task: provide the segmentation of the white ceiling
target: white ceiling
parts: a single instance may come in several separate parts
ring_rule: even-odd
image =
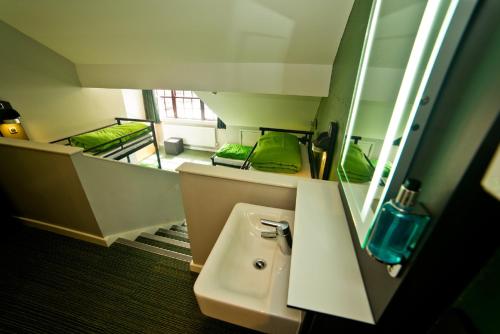
[[[306,64],[314,68],[325,65],[330,70],[354,0],[118,0],[0,0],[0,19],[70,60],[77,65],[88,65],[109,66],[122,65],[170,67],[180,64],[233,64],[236,68],[241,64],[275,64]],[[104,86],[114,85],[112,78],[104,82],[93,75],[94,70],[88,73],[82,83],[87,85]],[[322,69],[317,84],[325,86],[325,74]],[[274,87],[270,93],[287,93],[283,87]],[[79,70],[80,76],[88,67],[82,66]],[[120,67],[121,74],[127,76],[127,70]],[[128,77],[137,76],[137,71],[131,71]],[[174,87],[158,87],[155,81],[156,88],[178,88]],[[129,86],[137,84],[130,80]],[[167,69],[163,75],[171,73]],[[308,81],[316,79],[312,76]]]

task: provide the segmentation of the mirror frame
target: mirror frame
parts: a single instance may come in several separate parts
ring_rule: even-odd
[[[390,172],[375,210],[371,209],[382,174],[383,167],[387,161],[388,151],[379,160],[369,187],[367,195],[360,210],[355,202],[355,196],[352,188],[348,182],[342,181],[341,174],[342,164],[345,159],[352,134],[371,49],[381,7],[383,0],[374,0],[373,2],[358,69],[345,135],[343,141],[341,155],[336,171],[339,177],[340,189],[345,199],[346,214],[350,214],[351,219],[355,226],[358,238],[362,248],[365,248],[374,220],[384,202],[394,197],[407,175],[412,160],[426,124],[428,118],[435,103],[447,71],[476,4],[478,0],[451,0],[443,22],[433,46],[429,59],[426,64],[422,79],[418,84],[418,89],[399,147]],[[388,133],[392,124],[398,125],[402,112],[392,113]],[[384,146],[390,148],[389,144],[395,139],[395,132],[388,134],[384,139]],[[408,69],[411,65],[414,50],[412,50],[403,81],[407,78]],[[431,3],[440,0],[428,0],[422,21],[424,21],[426,13]],[[421,29],[420,25],[415,42],[417,44]],[[413,61],[419,61],[416,57]]]

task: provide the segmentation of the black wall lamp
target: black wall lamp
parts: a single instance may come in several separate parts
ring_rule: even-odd
[[[10,103],[6,101],[0,101],[0,122],[9,124],[16,123],[20,123],[20,115],[17,111],[13,109]]]
[[[19,139],[28,139],[20,120],[20,114],[13,108],[9,102],[0,100],[0,135],[4,137],[14,138]]]

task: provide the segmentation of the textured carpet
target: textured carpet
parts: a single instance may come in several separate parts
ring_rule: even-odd
[[[249,330],[204,316],[200,313],[192,288],[197,275],[190,272],[186,263],[118,245],[106,248],[30,228],[22,227],[3,237],[0,256],[2,272],[0,279],[0,332],[5,333],[256,333]]]

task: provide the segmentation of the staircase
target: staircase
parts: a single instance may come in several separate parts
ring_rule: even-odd
[[[186,225],[185,219],[183,222],[173,225],[168,229],[161,228],[156,231],[155,234],[147,233],[142,233],[134,240],[130,240],[122,238],[117,239],[115,242],[116,243],[135,248],[141,250],[159,255],[173,258],[190,263],[192,258],[191,255],[190,244],[188,236],[187,223]]]

